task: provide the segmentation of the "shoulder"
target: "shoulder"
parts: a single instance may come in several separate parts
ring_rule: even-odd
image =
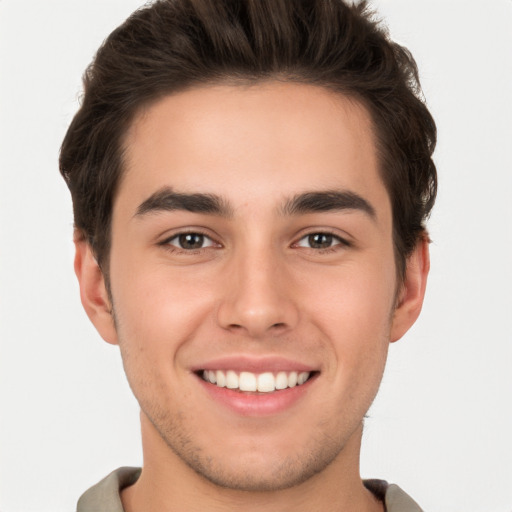
[[[122,502],[120,496],[120,491],[136,482],[140,475],[140,468],[128,467],[123,467],[114,471],[102,480],[86,491],[80,498],[77,505],[77,512],[123,512]]]
[[[365,480],[364,483],[367,488],[381,500],[385,503],[386,508],[386,512],[423,512],[419,505],[406,493],[396,484],[389,484],[383,480],[375,480]]]
[[[387,512],[423,512],[417,503],[396,484],[390,484],[387,489],[385,496],[385,501]]]

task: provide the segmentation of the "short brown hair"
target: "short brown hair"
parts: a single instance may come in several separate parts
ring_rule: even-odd
[[[137,11],[106,39],[85,74],[83,101],[68,130],[61,147],[60,168],[72,194],[76,229],[90,244],[103,271],[108,274],[108,259],[113,203],[123,167],[123,139],[135,115],[143,107],[165,96],[199,84],[231,81],[249,83],[276,79],[318,85],[358,99],[369,110],[374,124],[382,177],[391,199],[393,219],[393,234],[398,274],[403,275],[406,259],[420,238],[427,235],[424,224],[434,203],[437,186],[436,170],[432,158],[436,137],[436,126],[422,99],[416,64],[408,50],[390,40],[385,29],[374,19],[365,2],[350,6],[342,0],[159,0]]]

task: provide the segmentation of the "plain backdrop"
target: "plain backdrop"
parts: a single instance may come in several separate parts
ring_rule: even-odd
[[[438,124],[439,142],[436,158],[439,174],[439,199],[430,223],[432,268],[423,315],[406,337],[393,346],[381,391],[366,423],[362,461],[362,476],[383,478],[399,484],[429,512],[512,512],[512,200],[512,0],[375,0],[374,5],[387,23],[393,37],[412,51],[419,65],[426,98]],[[116,467],[141,464],[138,407],[126,384],[117,348],[103,343],[81,309],[73,267],[71,199],[57,168],[59,145],[80,99],[82,73],[105,36],[142,3],[138,0],[0,0],[0,511],[72,512],[81,493]]]

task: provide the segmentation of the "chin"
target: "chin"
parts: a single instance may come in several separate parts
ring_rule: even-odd
[[[260,438],[259,442],[243,443],[222,443],[222,436],[229,436],[229,432],[223,432],[216,446],[212,447],[206,442],[186,436],[178,435],[175,428],[172,435],[163,435],[162,438],[175,455],[199,476],[216,486],[237,491],[256,492],[271,492],[294,487],[303,483],[324,470],[334,461],[343,450],[345,444],[343,439],[328,438],[324,436],[312,437],[307,441],[303,439],[294,443],[285,443],[284,445]]]
[[[215,463],[210,459],[205,461],[197,458],[193,461],[186,461],[189,466],[199,475],[216,486],[237,491],[254,492],[269,492],[278,491],[294,487],[303,483],[324,470],[332,461],[337,454],[315,454],[305,458],[302,454],[277,461],[266,459],[259,464],[254,461],[245,462],[238,456],[236,464],[219,462]]]

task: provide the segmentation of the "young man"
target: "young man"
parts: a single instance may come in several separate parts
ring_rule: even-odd
[[[127,377],[141,408],[144,467],[119,469],[81,496],[78,512],[219,510],[332,511],[346,510],[404,512],[421,510],[399,487],[380,481],[362,481],[358,470],[363,419],[377,392],[390,343],[399,339],[415,321],[421,309],[429,266],[428,237],[424,224],[435,199],[436,175],[431,157],[435,142],[435,125],[421,99],[415,64],[407,51],[388,40],[363,5],[349,6],[339,0],[306,1],[286,0],[161,0],[138,11],[106,40],[86,74],[83,104],[70,127],[62,146],[61,169],[72,193],[75,217],[76,269],[85,310],[105,341],[119,344]]]

